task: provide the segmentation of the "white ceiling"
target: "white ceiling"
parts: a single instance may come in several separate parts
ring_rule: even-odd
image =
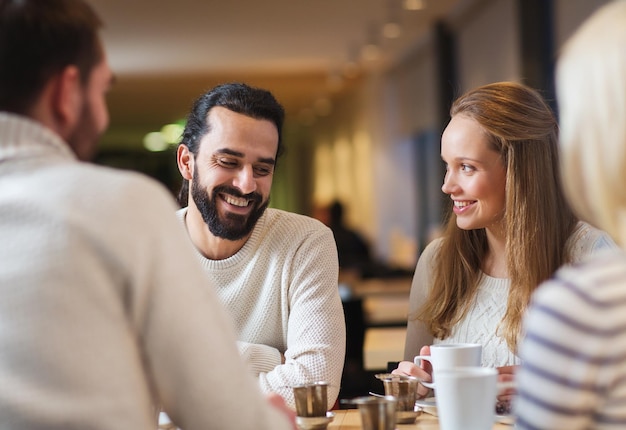
[[[458,12],[469,0],[425,0],[426,10],[408,11],[402,8],[403,0],[187,0],[164,1],[144,0],[89,0],[105,23],[103,35],[110,62],[118,81],[110,100],[112,121],[129,126],[176,119],[188,109],[190,101],[211,85],[227,80],[246,80],[256,85],[269,87],[285,105],[288,112],[301,109],[328,90],[328,75],[339,74],[350,60],[358,60],[363,70],[384,68],[413,49],[427,34],[433,21]],[[383,49],[381,60],[367,62],[361,59],[360,50],[368,40],[373,40]],[[383,23],[393,17],[401,26],[402,32],[398,39],[387,39],[381,35]]]

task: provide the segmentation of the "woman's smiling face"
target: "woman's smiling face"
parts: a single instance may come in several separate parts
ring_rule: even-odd
[[[450,196],[454,203],[453,211],[456,215],[456,223],[459,228],[466,230],[495,227],[500,227],[504,216],[505,204],[506,169],[498,152],[490,147],[488,136],[478,122],[463,114],[458,114],[453,117],[442,135],[441,148],[441,156],[446,166],[446,171],[442,191]]]

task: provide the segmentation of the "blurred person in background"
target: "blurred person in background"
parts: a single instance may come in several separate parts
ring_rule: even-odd
[[[409,374],[430,380],[432,370],[426,361],[419,367],[412,362],[414,355],[428,355],[432,343],[477,343],[483,346],[483,366],[499,368],[502,380],[511,380],[520,360],[517,353],[522,318],[532,293],[541,282],[547,279],[563,264],[577,262],[590,253],[613,244],[606,234],[577,219],[565,200],[558,173],[557,124],[554,114],[538,92],[524,85],[510,82],[500,82],[476,88],[457,99],[451,109],[451,119],[442,136],[441,157],[447,166],[442,191],[451,197],[452,203],[443,237],[430,243],[419,258],[412,286],[404,359],[394,372]],[[420,385],[420,394],[425,397],[429,391]],[[505,401],[511,391],[502,392]]]
[[[577,214],[606,231],[613,237],[619,248],[594,255],[573,267],[560,270],[535,292],[524,322],[524,335],[520,347],[521,367],[518,374],[518,398],[515,404],[517,429],[626,429],[626,252],[626,186],[626,11],[626,0],[607,3],[586,20],[566,43],[557,62],[556,85],[560,115],[562,163],[562,177],[567,196]]]
[[[109,124],[105,97],[113,79],[98,32],[101,22],[92,9],[82,0],[0,0],[0,243],[0,387],[0,426],[4,429],[156,429],[156,404],[161,405],[180,427],[190,429],[296,429],[293,414],[279,396],[271,396],[268,404],[239,357],[231,323],[202,271],[174,213],[175,203],[164,188],[146,177],[83,163],[94,153],[98,138]]]
[[[369,246],[363,237],[356,231],[347,226],[344,219],[344,206],[340,201],[336,200],[328,206],[329,218],[329,226],[333,233],[337,247],[340,270],[355,271],[359,277],[365,272],[372,263]]]
[[[348,225],[345,220],[345,206],[338,200],[333,200],[324,210],[325,214],[320,213],[323,222],[331,228],[337,247],[340,272],[339,280],[345,280],[347,284],[357,282],[361,279],[378,278],[389,278],[408,277],[413,274],[413,270],[408,270],[390,265],[374,257],[370,245],[363,235]]]
[[[345,353],[345,322],[338,287],[338,267],[337,252],[331,230],[316,219],[268,207],[272,182],[278,158],[284,150],[281,135],[284,116],[283,109],[270,92],[240,83],[229,83],[215,87],[198,98],[191,109],[177,154],[178,168],[184,180],[178,200],[183,207],[177,214],[187,230],[208,278],[206,288],[215,290],[235,321],[241,355],[257,377],[263,391],[280,393],[295,409],[292,386],[323,380],[328,383],[328,408],[332,407],[338,395]]]

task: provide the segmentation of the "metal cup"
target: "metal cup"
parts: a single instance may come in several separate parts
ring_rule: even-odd
[[[325,417],[327,410],[327,383],[321,381],[293,387],[294,396],[297,416],[304,417]]]
[[[397,404],[396,408],[398,412],[397,417],[397,422],[402,424],[409,423],[413,423],[420,412],[415,410],[415,404],[417,397],[417,391],[419,382],[418,378],[412,376],[391,374],[376,374],[376,378],[382,381],[386,396],[393,396],[397,398]]]
[[[392,396],[377,397],[372,396],[368,397],[358,397],[351,402],[358,406],[360,414],[363,430],[394,430],[396,426],[397,410],[396,412],[397,399]]]

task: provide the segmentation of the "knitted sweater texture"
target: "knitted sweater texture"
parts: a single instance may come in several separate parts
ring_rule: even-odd
[[[509,349],[505,340],[497,334],[497,329],[505,313],[510,285],[510,278],[494,278],[483,273],[475,298],[464,318],[455,325],[450,336],[445,339],[434,339],[423,323],[409,317],[405,347],[405,360],[413,361],[413,357],[418,355],[421,347],[435,343],[479,343],[483,346],[482,366],[495,367],[520,364],[520,359]],[[612,240],[604,233],[581,221],[566,244],[573,263],[600,249],[615,246]],[[431,287],[430,275],[434,259],[442,239],[437,239],[428,245],[419,259],[411,290],[409,315],[415,315],[425,299]]]
[[[61,138],[32,120],[0,112],[0,364],[0,428],[10,430],[103,430],[138,429],[153,430],[157,427],[155,403],[159,405],[184,429],[287,429],[291,427],[282,414],[268,407],[253,377],[248,374],[238,354],[233,327],[213,290],[206,288],[207,280],[175,215],[175,203],[162,186],[144,176],[79,162]]]
[[[207,259],[197,251],[197,255],[210,278],[211,284],[232,316],[237,330],[240,352],[258,379],[263,392],[278,392],[295,408],[291,387],[308,382],[325,381],[329,384],[328,395],[329,408],[333,405],[338,395],[345,354],[345,325],[342,306],[338,290],[338,262],[336,248],[331,230],[314,218],[270,208],[260,218],[247,242],[235,255],[222,260]],[[185,217],[186,207],[177,212],[182,221]],[[281,353],[285,358],[285,363],[281,365]]]

